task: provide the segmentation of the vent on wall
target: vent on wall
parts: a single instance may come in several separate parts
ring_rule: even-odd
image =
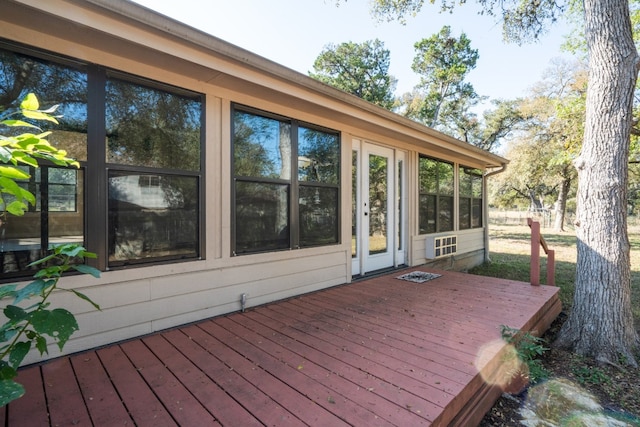
[[[453,235],[447,236],[439,236],[427,237],[426,244],[426,259],[433,259],[449,255],[455,254],[457,250],[457,236]]]

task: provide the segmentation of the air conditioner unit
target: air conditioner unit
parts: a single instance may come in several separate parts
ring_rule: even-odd
[[[426,259],[434,259],[446,256],[455,254],[457,251],[457,236],[453,235],[446,236],[431,236],[427,237],[426,242]]]

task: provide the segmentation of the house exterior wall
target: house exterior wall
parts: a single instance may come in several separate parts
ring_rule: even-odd
[[[465,146],[433,131],[406,122],[322,86],[303,76],[205,35],[166,20],[128,2],[113,2],[109,9],[102,7],[110,2],[63,0],[5,2],[0,20],[0,39],[51,52],[203,94],[205,99],[205,186],[203,234],[205,242],[202,259],[104,271],[99,279],[73,275],[62,280],[62,287],[77,289],[101,305],[101,312],[68,293],[58,292],[52,299],[53,306],[64,306],[76,315],[80,329],[67,344],[64,353],[71,353],[241,309],[241,295],[247,294],[247,308],[349,282],[351,282],[351,142],[356,139],[390,147],[407,152],[408,232],[407,247],[407,265],[430,263],[425,257],[425,235],[418,234],[418,160],[420,154],[483,170],[500,164],[502,159]],[[340,243],[303,249],[233,256],[231,249],[232,219],[230,211],[232,181],[231,144],[232,104],[240,104],[336,130],[341,136]],[[433,263],[439,267],[465,269],[482,261],[485,249],[484,228],[456,231],[459,243],[456,255]],[[25,362],[40,361],[40,356],[32,353]],[[57,349],[52,347],[48,357],[58,356]]]

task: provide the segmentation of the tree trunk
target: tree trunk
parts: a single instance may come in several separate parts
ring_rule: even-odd
[[[554,231],[560,232],[564,231],[564,224],[566,208],[567,200],[569,191],[571,184],[571,178],[564,177],[560,185],[560,188],[555,206],[555,214]]]
[[[543,208],[543,205],[541,199],[537,198],[537,196],[533,188],[528,190],[528,195],[530,202],[530,206],[529,210],[533,212],[541,212]]]
[[[630,301],[630,248],[627,231],[627,167],[632,117],[632,103],[638,67],[638,55],[633,40],[627,0],[585,0],[585,29],[589,58],[589,79],[584,140],[580,154],[575,163],[578,173],[577,214],[576,224],[577,246],[577,267],[575,293],[573,307],[555,343],[559,346],[604,361],[637,365],[632,350],[639,342],[638,335],[634,327]]]

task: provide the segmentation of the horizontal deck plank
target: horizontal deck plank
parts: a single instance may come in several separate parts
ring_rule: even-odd
[[[122,401],[136,425],[173,426],[178,425],[168,411],[160,401],[136,368],[125,354],[120,346],[114,345],[95,351],[108,374]]]

